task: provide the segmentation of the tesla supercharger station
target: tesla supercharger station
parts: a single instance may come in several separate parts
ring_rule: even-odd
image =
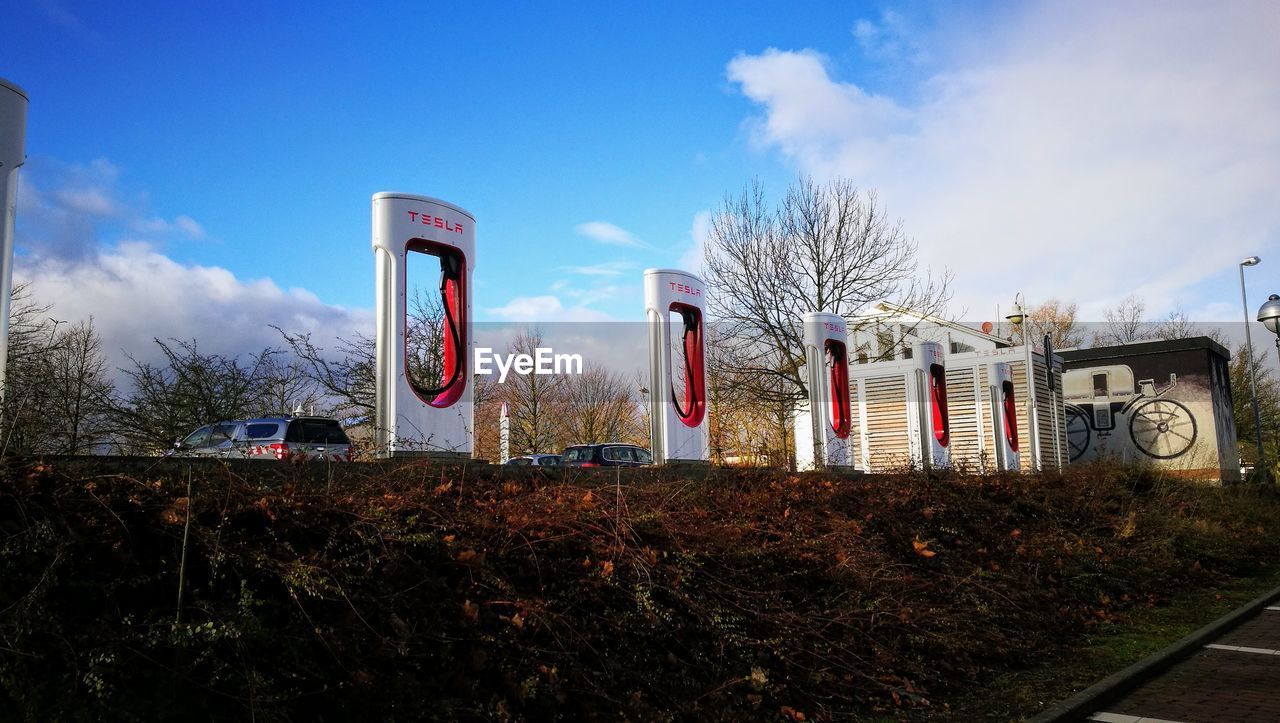
[[[927,467],[942,467],[949,466],[950,427],[947,407],[945,362],[942,346],[935,342],[922,342],[914,346],[912,357],[915,381],[909,388],[915,394],[911,408],[916,411],[911,420],[914,458],[920,460]]]
[[[644,272],[646,313],[649,329],[651,446],[655,462],[660,464],[709,462],[710,457],[704,351],[704,310],[705,286],[701,279],[684,271],[665,269],[649,269]],[[680,379],[682,389],[676,390],[675,379]]]
[[[814,464],[819,467],[840,467],[852,465],[853,460],[850,442],[851,413],[846,321],[838,315],[822,312],[810,312],[803,315],[803,335],[807,373],[809,404],[809,414]]]
[[[475,264],[475,218],[467,211],[438,199],[395,193],[377,193],[372,198],[373,242],[376,270],[376,443],[380,456],[471,456],[473,447],[473,403],[471,393],[471,279]],[[441,370],[439,379],[419,379],[410,368],[408,316],[411,289],[407,288],[407,265],[430,263],[431,256],[438,260],[443,324],[439,354]]]
[[[1015,471],[1020,469],[1017,410],[1017,403],[1012,371],[1009,363],[999,362],[988,365],[989,385],[989,400],[991,411],[993,441],[996,454],[997,469]]]
[[[6,368],[14,251],[14,230],[18,176],[18,168],[25,163],[25,134],[28,99],[24,90],[0,77],[0,285],[0,401],[3,397]]]

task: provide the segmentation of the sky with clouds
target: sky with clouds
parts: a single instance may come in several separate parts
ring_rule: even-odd
[[[1077,301],[1091,318],[1129,293],[1141,294],[1153,316],[1181,307],[1197,320],[1232,320],[1239,314],[1236,262],[1254,253],[1265,260],[1249,272],[1253,300],[1280,289],[1280,254],[1280,3],[1038,2],[1011,4],[840,3],[665,6],[602,9],[590,3],[520,11],[494,5],[426,10],[411,2],[360,8],[350,4],[229,3],[203,9],[145,0],[123,8],[58,0],[0,6],[0,27],[23,28],[0,45],[0,74],[29,93],[28,161],[20,177],[17,274],[60,320],[92,316],[114,354],[146,355],[151,337],[198,338],[205,349],[234,353],[279,343],[269,324],[325,335],[372,330],[373,258],[369,243],[369,196],[389,190],[442,197],[477,216],[476,318],[492,322],[641,320],[641,273],[646,266],[696,268],[714,207],[756,177],[775,198],[797,174],[849,178],[878,197],[920,246],[922,265],[955,273],[953,316],[982,322],[1021,290],[1032,303],[1053,296]]]

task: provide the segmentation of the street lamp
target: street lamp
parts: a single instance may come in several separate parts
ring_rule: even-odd
[[[1249,312],[1245,285],[1244,270],[1245,266],[1254,266],[1261,262],[1258,256],[1251,256],[1242,260],[1239,264],[1239,273],[1243,307],[1245,318],[1246,346],[1246,360],[1250,381],[1253,413],[1255,420],[1255,425],[1257,452],[1257,461],[1255,465],[1255,469],[1261,470],[1262,480],[1269,479],[1268,469],[1266,464],[1263,443],[1260,413],[1257,394],[1256,375],[1253,362]]]
[[[1037,408],[1035,394],[1035,377],[1030,336],[1031,332],[1029,328],[1023,327],[1022,334],[1025,356],[1025,377],[1027,385],[1027,412],[1028,428],[1031,445],[1031,471],[1040,471],[1040,458],[1038,430]],[[1005,318],[1015,327],[1021,326],[1027,318],[1023,309],[1024,297],[1020,291],[1015,296],[1011,311]]]
[[[1263,324],[1266,328],[1276,335],[1276,343],[1278,355],[1280,355],[1280,295],[1271,294],[1266,302],[1260,308],[1257,315],[1257,320]]]

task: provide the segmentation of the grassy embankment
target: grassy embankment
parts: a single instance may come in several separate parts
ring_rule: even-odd
[[[725,470],[698,480],[644,473],[628,486],[606,477],[502,479],[493,469],[444,470],[421,465],[353,470],[331,485],[295,480],[269,490],[230,469],[204,468],[188,482],[180,463],[129,473],[10,464],[0,485],[0,719],[254,718],[258,720],[615,718],[828,719],[837,717],[1019,715],[1112,671],[1197,625],[1250,593],[1280,550],[1280,501],[1267,491],[1191,486],[1139,469],[1079,467],[1065,475],[964,477],[912,474],[862,479]]]

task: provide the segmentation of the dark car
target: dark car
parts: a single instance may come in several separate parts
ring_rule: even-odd
[[[621,443],[606,443],[604,444],[578,445],[567,447],[562,454],[561,464],[565,466],[594,467],[635,467],[653,464],[653,458],[648,450],[636,445]]]

